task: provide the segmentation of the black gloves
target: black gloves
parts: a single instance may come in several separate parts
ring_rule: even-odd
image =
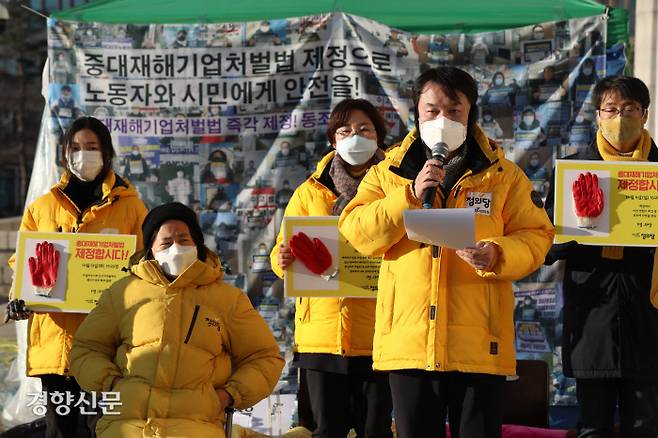
[[[30,315],[31,311],[26,306],[24,300],[14,299],[9,301],[6,307],[6,312],[5,316],[4,323],[6,323],[10,320],[19,320],[28,319]]]

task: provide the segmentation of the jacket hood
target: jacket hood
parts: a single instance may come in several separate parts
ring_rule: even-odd
[[[130,270],[132,274],[143,280],[155,285],[166,287],[170,286],[176,288],[194,288],[207,285],[217,281],[223,279],[223,272],[219,257],[207,248],[206,261],[197,260],[180,275],[172,281],[167,278],[156,260],[152,259],[146,259],[143,252],[136,253],[131,260]]]

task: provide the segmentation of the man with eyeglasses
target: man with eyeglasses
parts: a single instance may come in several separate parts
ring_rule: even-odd
[[[563,286],[564,298],[562,353],[564,375],[576,378],[578,402],[580,406],[579,437],[612,437],[616,409],[618,404],[622,437],[657,437],[658,433],[658,310],[652,304],[650,297],[655,248],[635,247],[605,247],[580,245],[574,241],[552,246],[545,263],[550,265],[560,258],[566,261]],[[588,148],[569,158],[584,160],[627,161],[658,161],[658,150],[648,131],[643,128],[647,120],[650,101],[649,90],[640,79],[624,76],[603,78],[594,88],[592,99],[597,112],[598,129],[595,140]],[[546,204],[548,214],[552,216],[554,194],[551,189]]]

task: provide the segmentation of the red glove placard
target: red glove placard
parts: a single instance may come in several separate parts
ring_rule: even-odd
[[[303,232],[299,232],[290,239],[290,247],[294,256],[301,261],[313,273],[320,275],[332,266],[332,257],[329,251],[319,238],[314,238],[313,241]]]
[[[572,194],[574,202],[574,210],[578,221],[578,225],[584,227],[593,227],[593,219],[598,217],[602,213],[604,206],[604,194],[602,189],[598,185],[598,175],[588,172],[579,175],[578,179],[573,182],[572,189]]]
[[[27,260],[33,286],[37,287],[37,293],[48,295],[54,287],[57,280],[57,274],[59,265],[60,253],[55,248],[53,244],[45,241],[36,245],[36,257],[31,257]]]

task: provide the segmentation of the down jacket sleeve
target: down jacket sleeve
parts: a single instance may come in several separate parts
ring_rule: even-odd
[[[503,208],[504,236],[482,239],[497,244],[499,251],[499,258],[492,271],[476,271],[482,278],[512,281],[522,278],[537,269],[544,261],[546,255],[551,246],[554,235],[554,228],[540,202],[536,205],[533,199],[534,194],[532,185],[525,175],[523,175],[519,169],[515,169],[515,175]]]
[[[19,229],[19,231],[38,231],[38,227],[36,222],[33,216],[33,207],[29,206],[25,211],[22,217]],[[15,258],[17,254],[13,253],[8,261],[9,266],[13,271],[15,268]],[[9,299],[12,299],[11,293]]]
[[[226,321],[226,325],[229,337],[229,347],[234,371],[224,386],[225,390],[231,395],[234,401],[233,406],[238,409],[252,406],[272,392],[279,378],[284,365],[284,361],[280,354],[278,345],[266,323],[253,307],[245,294],[241,293]]]
[[[390,248],[402,239],[406,234],[403,217],[403,212],[408,209],[420,208],[421,204],[415,197],[410,183],[398,186],[388,193],[385,192],[381,184],[380,174],[385,168],[382,164],[370,169],[362,181],[354,198],[346,207],[340,216],[339,223],[340,230],[354,248],[362,254],[368,256],[381,256]]]
[[[75,335],[70,355],[72,372],[80,386],[87,391],[108,391],[114,378],[122,375],[121,370],[113,361],[117,347],[120,341],[118,321],[113,308],[112,299],[112,288],[102,293],[97,305],[85,318]]]

